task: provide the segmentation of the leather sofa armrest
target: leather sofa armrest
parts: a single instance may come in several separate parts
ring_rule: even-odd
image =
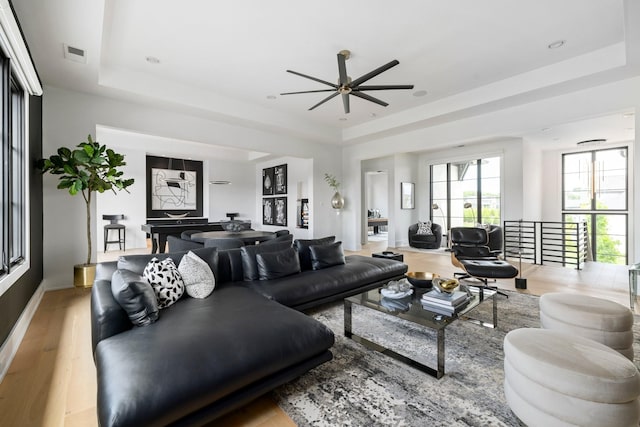
[[[96,347],[100,341],[130,329],[133,327],[126,313],[113,296],[111,288],[111,279],[107,280],[96,280],[93,285],[91,293],[91,319],[92,347],[94,356]]]

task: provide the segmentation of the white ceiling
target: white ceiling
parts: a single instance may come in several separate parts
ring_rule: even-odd
[[[629,44],[625,30],[630,24],[623,0],[540,0],[534,1],[478,0],[406,0],[398,3],[385,0],[328,0],[310,3],[293,0],[253,0],[217,2],[205,0],[170,1],[166,0],[14,0],[14,6],[44,84],[192,111],[226,122],[289,133],[317,141],[343,144],[362,141],[384,132],[398,132],[416,123],[472,110],[479,113],[497,102],[518,104],[536,96],[551,96],[589,83],[585,77],[602,76],[627,67]],[[353,52],[347,63],[348,74],[354,79],[396,58],[401,63],[371,80],[367,84],[414,84],[415,90],[368,92],[390,104],[387,108],[351,96],[351,113],[345,116],[339,96],[312,111],[306,111],[328,94],[278,95],[282,92],[323,89],[323,85],[285,72],[290,69],[335,83],[338,74],[336,56],[343,48]],[[564,141],[597,138],[627,140],[633,137],[633,122],[621,120],[621,112],[614,112],[606,118],[587,118],[579,123],[550,123],[552,130],[522,129],[520,135],[553,147]],[[86,50],[89,62],[82,64],[63,59],[63,43]],[[560,49],[548,49],[548,45],[560,39],[566,42]],[[159,58],[159,64],[148,63],[147,56]],[[412,94],[419,90],[428,91],[422,98]]]

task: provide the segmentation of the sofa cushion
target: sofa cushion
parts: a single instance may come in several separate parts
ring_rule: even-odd
[[[178,301],[183,294],[185,289],[183,280],[174,262],[171,258],[166,258],[160,261],[156,257],[152,259],[145,268],[143,274],[144,278],[150,283],[155,293],[158,300],[158,306],[160,309],[168,307]]]
[[[142,275],[146,266],[154,257],[160,260],[167,258],[171,258],[177,266],[179,264],[182,258],[188,251],[183,252],[153,254],[129,255],[119,256],[116,268],[129,270]],[[218,266],[218,252],[216,248],[210,248],[192,249],[191,251],[202,259],[207,262],[213,273],[217,276]]]
[[[140,275],[127,270],[117,270],[112,274],[111,286],[111,290],[115,299],[126,313],[131,322],[136,326],[144,326],[149,325],[157,320],[159,309],[157,299],[154,291],[150,284]]]
[[[183,257],[178,267],[178,271],[182,277],[186,289],[186,293],[191,297],[196,298],[205,298],[211,294],[215,287],[215,276],[206,262],[190,251]]]
[[[250,386],[324,353],[334,344],[334,334],[321,323],[304,314],[270,301],[250,290],[240,286],[226,286],[216,290],[208,299],[185,298],[163,311],[160,320],[145,328],[136,328],[103,340],[97,344],[95,356],[98,380],[97,403],[100,425],[126,425],[130,426],[169,425],[180,421],[185,415],[202,409]]]
[[[315,245],[319,245],[330,244],[335,241],[335,236],[329,236],[324,238],[314,239],[296,239],[293,244],[295,249],[298,251],[300,261],[301,269],[304,270],[312,270],[311,257],[309,247]]]
[[[380,285],[387,281],[402,275],[407,272],[407,264],[392,260],[355,255],[345,256],[345,264],[314,271],[310,270],[301,272],[300,274],[288,276],[266,282],[257,280],[243,283],[248,287],[268,298],[290,307],[314,306],[319,301],[336,299],[346,294],[354,294]]]
[[[243,272],[244,280],[259,280],[259,274],[256,257],[258,253],[276,252],[285,250],[291,246],[289,242],[281,242],[268,245],[255,245],[245,246],[241,248]]]
[[[293,248],[289,248],[283,251],[273,252],[257,253],[256,257],[259,275],[259,280],[270,280],[295,274],[300,273],[300,266],[297,252]]]
[[[345,264],[345,258],[342,246],[342,242],[335,242],[337,243],[322,245],[313,245],[309,247],[311,262],[313,270],[318,270],[336,265]]]

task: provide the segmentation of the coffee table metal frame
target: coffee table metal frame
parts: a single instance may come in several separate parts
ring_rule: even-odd
[[[426,290],[416,288],[412,296],[407,298],[407,302],[410,302],[410,309],[401,312],[391,311],[384,307],[381,302],[382,297],[378,288],[349,297],[344,300],[344,332],[345,336],[371,349],[391,357],[439,379],[445,374],[445,328],[456,320],[461,319],[483,326],[493,328],[497,327],[497,303],[495,290],[468,285],[472,295],[471,299],[464,309],[452,316],[443,316],[423,308],[420,299]],[[436,331],[437,361],[436,369],[367,339],[353,332],[352,325],[352,308],[354,304],[409,321]],[[489,298],[493,301],[493,322],[491,323],[468,317],[467,314]]]

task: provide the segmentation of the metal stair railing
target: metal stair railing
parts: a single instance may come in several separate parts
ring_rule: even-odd
[[[518,257],[522,260],[531,261],[535,264],[555,263],[565,266],[573,266],[578,270],[582,268],[587,258],[588,249],[587,226],[585,221],[577,222],[527,221],[520,220],[516,221],[504,221],[503,231],[504,235],[504,257]]]

